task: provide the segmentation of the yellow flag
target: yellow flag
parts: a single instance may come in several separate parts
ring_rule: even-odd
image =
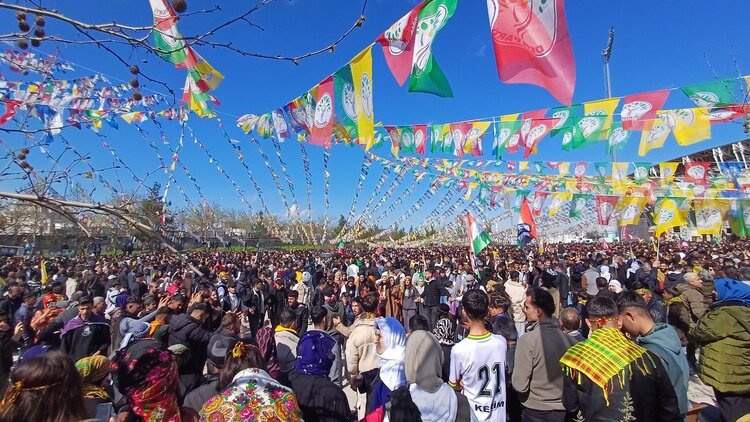
[[[708,117],[708,110],[704,108],[688,108],[686,109],[680,109],[664,111],[662,115],[672,129],[675,138],[678,144],[682,146],[690,145],[710,138],[711,134],[710,121]]]
[[[686,224],[685,220],[678,204],[678,200],[672,197],[663,197],[657,206],[654,215],[654,223],[656,226],[655,237],[659,238],[663,233],[672,228],[681,226]]]
[[[203,83],[211,89],[216,89],[220,85],[224,78],[224,76],[214,68],[202,57],[197,53],[195,53],[197,60],[195,67],[195,71],[197,71],[199,75],[198,79],[195,80],[199,84]]]
[[[623,197],[618,205],[621,210],[619,224],[620,226],[633,225],[638,224],[643,210],[647,202],[647,198],[643,197]]]
[[[549,207],[548,214],[551,216],[555,216],[559,210],[566,202],[570,200],[571,196],[570,192],[559,192],[553,194],[551,200]]]
[[[671,131],[669,126],[662,118],[657,118],[656,120],[645,123],[640,142],[638,152],[638,156],[645,156],[649,151],[663,147],[664,144]]]
[[[726,199],[694,199],[693,205],[695,212],[697,232],[702,235],[707,234],[718,236],[721,232],[725,214],[730,204],[730,200]]]
[[[42,260],[40,264],[41,276],[41,284],[45,285],[48,280],[48,275],[46,265],[46,261]]]
[[[354,88],[357,128],[359,139],[358,143],[361,145],[367,145],[373,142],[374,132],[373,90],[371,45],[361,52],[354,58],[350,64]]]
[[[570,162],[561,162],[558,167],[559,177],[565,176],[569,174],[570,168]]]
[[[526,161],[519,161],[519,172],[522,172],[528,169],[529,167],[529,163]]]
[[[578,182],[575,180],[565,180],[565,182],[566,190],[570,193],[574,193],[578,192]]]
[[[664,162],[659,164],[659,168],[660,178],[662,184],[666,184],[672,182],[673,180],[679,164],[678,162]]]
[[[472,151],[478,151],[481,155],[482,149],[481,143],[482,141],[482,137],[489,127],[491,122],[487,121],[485,122],[479,121],[477,122],[472,122],[471,128],[469,130],[466,135],[466,138],[464,146],[464,152],[468,154],[472,153]]]
[[[612,180],[613,186],[617,187],[622,186],[627,179],[628,171],[630,163],[628,162],[612,162]]]
[[[585,116],[605,116],[603,127],[592,130],[592,132],[601,130],[599,139],[604,140],[608,139],[612,124],[614,114],[621,98],[609,98],[605,99],[584,103],[584,112]],[[592,121],[593,124],[600,124],[598,121],[594,122]]]

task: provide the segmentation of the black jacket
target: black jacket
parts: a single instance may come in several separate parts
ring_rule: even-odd
[[[440,303],[440,296],[448,296],[449,294],[441,281],[437,279],[433,279],[433,280],[425,284],[423,292],[421,296],[424,300],[424,305],[428,307],[437,307]]]
[[[350,416],[349,407],[346,395],[341,388],[337,386],[326,377],[316,376],[292,371],[289,376],[291,386],[303,415],[303,419],[309,421],[332,422],[346,422],[350,421]]]
[[[297,332],[300,339],[307,331],[308,326],[309,310],[304,304],[298,303],[296,308],[290,307],[289,309],[293,311],[297,318]]]
[[[213,332],[205,329],[200,322],[186,314],[181,314],[176,316],[170,321],[169,328],[169,338],[168,342],[169,346],[177,344],[183,344],[189,349],[179,357],[179,371],[180,375],[187,374],[202,374],[207,357],[207,347]]]
[[[645,372],[638,368],[639,363],[634,362],[624,369],[626,375],[617,374],[608,382],[612,387],[608,393],[609,406],[607,405],[602,388],[593,383],[587,376],[580,374],[581,383],[577,385],[571,376],[564,375],[563,404],[567,411],[581,412],[584,420],[591,421],[609,421],[632,420],[642,422],[675,422],[684,420],[680,413],[674,388],[664,367],[659,358],[651,352],[646,352],[647,356],[643,359],[647,367]],[[623,381],[624,385],[619,384]]]
[[[187,394],[183,402],[183,406],[199,412],[205,403],[210,399],[220,393],[218,390],[219,384],[219,376],[215,374],[211,374],[206,377],[206,382],[197,388]]]
[[[70,357],[75,362],[85,357],[91,356],[97,352],[106,357],[110,342],[110,328],[108,323],[94,320],[93,318],[83,325],[67,332],[62,337],[61,350]]]

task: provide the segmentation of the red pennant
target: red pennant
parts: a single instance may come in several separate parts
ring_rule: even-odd
[[[621,112],[622,128],[626,130],[642,130],[646,121],[653,121],[656,117],[656,112],[662,108],[670,93],[669,89],[661,91],[657,91],[632,95],[625,97],[623,106]]]
[[[334,87],[333,78],[329,76],[318,87],[310,143],[316,145],[320,145],[330,149],[335,118]]]
[[[596,204],[597,218],[599,224],[604,226],[608,225],[611,217],[616,207],[619,200],[619,196],[609,195],[595,195]]]

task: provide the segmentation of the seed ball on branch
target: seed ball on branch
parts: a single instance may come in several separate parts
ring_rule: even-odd
[[[16,14],[17,20],[21,21],[26,19],[26,13],[21,11]]]
[[[130,80],[130,86],[134,88],[138,88],[139,86],[140,85],[138,80],[134,78]]]
[[[172,5],[175,12],[180,13],[184,13],[187,9],[187,5],[186,0],[173,0]]]
[[[20,21],[19,20],[18,26],[20,31],[24,32],[28,32],[30,29],[30,25],[24,20]]]
[[[137,101],[141,101],[142,99],[143,98],[141,93],[137,91],[134,91],[132,96],[133,100]]]
[[[24,148],[20,150],[22,151],[21,152],[25,154],[29,154],[30,150],[29,148]]]
[[[31,41],[31,45],[34,47],[39,47],[41,43],[41,40],[37,38],[32,38]]]
[[[20,160],[25,160],[27,156],[27,155],[22,152],[18,154],[17,155],[17,159]]]
[[[19,49],[25,50],[28,48],[28,44],[25,39],[20,39],[17,41],[17,45]]]
[[[19,165],[21,168],[25,169],[29,169],[30,167],[30,165],[25,161],[21,161]]]
[[[45,32],[43,28],[36,28],[34,32],[34,35],[37,37],[41,38],[45,36]]]
[[[37,16],[35,21],[37,26],[39,27],[43,27],[45,24],[46,23],[44,17],[42,16]]]
[[[130,73],[133,74],[138,74],[139,72],[139,67],[135,65],[134,65],[130,67]]]

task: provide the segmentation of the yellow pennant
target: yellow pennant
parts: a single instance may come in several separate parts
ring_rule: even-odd
[[[661,183],[665,184],[669,183],[673,181],[679,164],[678,162],[664,162],[659,164],[659,170]]]
[[[618,205],[621,210],[619,224],[620,226],[633,225],[638,224],[643,210],[647,202],[647,197],[623,197]]]
[[[604,140],[608,139],[610,134],[615,110],[620,102],[620,98],[610,98],[584,103],[584,112],[585,116],[607,116],[603,124],[603,128],[596,128],[591,132],[602,130],[599,139]]]
[[[728,209],[731,201],[727,199],[694,199],[693,203],[696,219],[696,226],[698,233],[702,235],[707,234],[718,236],[721,232],[725,214]]]
[[[559,192],[553,194],[551,200],[549,207],[548,214],[551,216],[555,216],[559,210],[565,203],[571,199],[571,192]]]
[[[473,122],[471,127],[467,133],[464,148],[464,152],[468,154],[475,150],[482,151],[481,145],[482,137],[489,127],[492,122],[484,122],[481,121],[477,122]],[[476,143],[481,143],[475,147]]]
[[[645,156],[649,151],[663,147],[664,144],[671,131],[669,126],[666,121],[661,118],[657,118],[656,120],[645,123],[640,142],[638,152],[638,156]]]
[[[683,214],[679,207],[676,199],[671,197],[664,197],[657,205],[654,214],[654,223],[656,226],[655,237],[658,238],[664,233],[670,229],[681,226],[686,224]]]
[[[710,122],[707,109],[703,108],[689,108],[685,109],[680,109],[665,111],[661,115],[672,129],[675,139],[679,145],[684,146],[690,145],[711,138],[711,133]]]
[[[519,161],[519,171],[522,172],[528,169],[529,167],[529,163],[526,161]]]
[[[570,171],[570,162],[561,162],[558,167],[558,173],[560,177],[566,176]]]
[[[357,128],[360,145],[367,145],[372,143],[375,135],[374,126],[373,95],[372,62],[371,45],[356,56],[350,64],[354,89],[355,101],[355,105],[357,113]]]

